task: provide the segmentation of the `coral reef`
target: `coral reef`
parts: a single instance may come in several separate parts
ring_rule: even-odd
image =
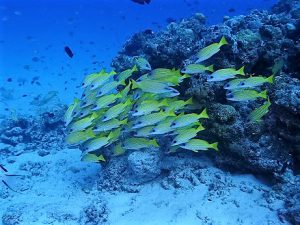
[[[192,96],[203,106],[211,106],[208,111],[213,119],[205,124],[207,133],[203,132],[203,136],[209,136],[219,141],[223,151],[215,158],[218,165],[230,168],[237,168],[242,171],[277,175],[285,169],[286,165],[290,166],[297,163],[299,159],[299,128],[298,124],[299,110],[299,77],[300,70],[298,61],[300,52],[299,37],[300,30],[299,21],[299,1],[280,1],[270,12],[254,10],[250,15],[224,18],[224,23],[211,26],[205,26],[205,19],[198,14],[189,19],[185,19],[178,23],[172,23],[164,30],[150,35],[139,32],[126,42],[123,49],[113,61],[112,66],[118,71],[131,67],[133,63],[133,55],[143,55],[155,67],[180,68],[184,65],[195,61],[195,53],[212,42],[217,42],[224,35],[230,44],[222,47],[222,51],[208,60],[206,65],[214,64],[216,69],[227,67],[239,67],[245,64],[247,73],[264,74],[272,74],[271,67],[278,73],[275,79],[275,85],[268,90],[271,101],[271,113],[266,121],[260,124],[248,123],[245,119],[249,110],[257,107],[257,103],[226,103],[225,92],[223,88],[224,82],[206,82],[205,74],[195,75],[181,86],[180,91],[188,96]],[[282,68],[274,68],[273,65],[282,63]]]
[[[20,154],[21,151],[31,151],[35,149],[38,149],[40,155],[44,155],[49,154],[46,149],[60,149],[65,145],[64,141],[65,133],[64,129],[63,116],[66,109],[64,105],[58,105],[58,106],[46,112],[42,112],[36,116],[24,116],[18,115],[14,118],[10,118],[2,121],[1,128],[0,142],[6,144],[5,149],[7,154],[16,155]]]
[[[80,218],[79,224],[86,225],[91,225],[106,224],[108,215],[108,210],[105,202],[101,201],[94,201],[89,205],[84,208],[81,213]]]

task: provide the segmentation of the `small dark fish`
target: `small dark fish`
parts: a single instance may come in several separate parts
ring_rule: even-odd
[[[34,62],[38,62],[39,60],[39,58],[37,57],[33,57],[32,60]]]
[[[7,81],[8,82],[12,82],[12,78],[8,78]]]
[[[176,19],[172,18],[173,17],[168,17],[166,20],[167,23],[170,24],[168,23],[176,22]]]
[[[10,185],[6,182],[10,179],[7,178],[12,177],[21,177],[22,175],[11,174],[7,174],[8,172],[8,171],[4,166],[0,165],[0,168],[4,171],[0,172],[0,178],[2,183],[9,189],[14,192],[18,192],[17,191],[10,187]]]
[[[27,94],[23,94],[22,97],[27,97],[28,95]]]
[[[153,30],[149,29],[147,29],[143,31],[143,33],[149,35],[154,34]]]
[[[150,0],[131,0],[131,1],[142,5],[147,4],[148,4],[152,1]]]
[[[232,13],[236,11],[235,8],[230,8],[229,7],[228,12]]]
[[[68,55],[71,59],[74,55],[71,49],[67,46],[65,46],[64,49],[67,55]]]

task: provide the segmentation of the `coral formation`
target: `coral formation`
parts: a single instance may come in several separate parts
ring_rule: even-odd
[[[212,136],[223,146],[220,156],[216,157],[217,162],[221,165],[259,173],[275,174],[285,168],[286,164],[290,165],[297,164],[299,156],[299,130],[297,126],[299,101],[298,93],[299,85],[299,64],[297,60],[300,54],[299,37],[299,20],[297,12],[299,1],[280,1],[270,12],[254,10],[250,15],[228,18],[221,24],[206,27],[203,18],[199,20],[198,14],[189,19],[185,19],[178,23],[173,23],[165,30],[149,35],[142,33],[137,34],[126,42],[123,49],[117,57],[113,60],[112,65],[118,72],[133,65],[133,55],[143,55],[154,66],[173,67],[177,68],[195,61],[195,55],[200,49],[214,41],[218,41],[224,35],[230,44],[223,47],[221,52],[209,59],[206,65],[214,64],[216,68],[246,65],[246,73],[271,74],[272,72],[270,68],[277,64],[275,80],[274,86],[269,91],[271,102],[271,113],[268,120],[260,125],[249,124],[245,120],[250,109],[257,107],[257,103],[230,103],[235,108],[236,112],[231,125],[217,119],[208,121],[205,125]],[[201,76],[191,76],[190,82],[184,82],[181,88],[181,92],[193,97],[202,104],[226,104],[225,93],[222,82],[211,83]],[[269,144],[265,150],[259,151],[253,159],[253,150],[249,149],[249,141],[256,147],[260,135],[265,145]],[[170,37],[185,44],[185,46],[169,41]],[[218,118],[217,113],[212,109],[210,113],[211,117]],[[178,54],[174,55],[173,50],[179,47]],[[279,137],[283,137],[283,142],[277,141]],[[185,41],[183,37],[189,37]],[[244,163],[234,163],[240,161]],[[256,164],[257,168],[252,165]]]
[[[0,142],[7,144],[6,150],[14,155],[18,155],[18,149],[25,149],[25,151],[31,151],[34,149],[43,149],[44,152],[47,149],[58,149],[65,145],[64,140],[65,134],[64,129],[63,116],[66,108],[62,105],[58,105],[58,106],[46,112],[41,112],[37,117],[31,116],[24,116],[18,115],[14,118],[2,121],[1,128]]]

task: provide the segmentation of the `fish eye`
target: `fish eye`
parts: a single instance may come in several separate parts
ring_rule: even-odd
[[[232,92],[230,89],[227,93],[227,94],[231,94]]]
[[[233,95],[231,94],[226,97],[230,98],[233,98]]]
[[[175,126],[176,124],[174,121],[171,125],[171,126]]]
[[[176,139],[175,141],[174,139],[173,143],[177,143]]]
[[[91,85],[92,89],[95,85]]]
[[[103,119],[106,119],[107,117],[108,116],[104,116]]]
[[[123,127],[122,126],[121,131],[125,131],[125,127]]]
[[[182,146],[186,146],[186,143],[183,143]]]
[[[224,86],[228,87],[231,85],[227,84]]]
[[[242,86],[246,84],[243,82],[239,85],[243,85]]]
[[[81,112],[80,115],[81,116],[84,114]]]
[[[151,132],[156,132],[155,128],[154,130],[153,128]]]
[[[86,85],[84,84],[86,83],[82,83],[82,86]]]
[[[85,94],[81,95],[84,97],[87,95]]]
[[[138,121],[137,124],[142,124],[142,122],[140,121]]]
[[[212,79],[215,77],[213,76],[208,77],[211,79]]]
[[[98,94],[101,95],[102,93],[102,91],[99,91]]]
[[[167,109],[162,109],[163,112],[167,111],[165,110]]]
[[[98,128],[96,125],[93,129],[93,130],[97,130]]]
[[[139,111],[137,110],[133,111],[136,113]]]
[[[73,132],[73,129],[71,127],[70,132]]]

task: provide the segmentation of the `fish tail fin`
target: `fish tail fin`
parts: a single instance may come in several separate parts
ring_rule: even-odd
[[[213,64],[211,65],[206,67],[206,69],[207,71],[214,72],[214,65]]]
[[[192,97],[188,99],[185,103],[187,105],[192,105],[193,103],[193,98]]]
[[[208,114],[207,113],[207,109],[205,108],[199,115],[200,118],[209,118]]]
[[[126,125],[128,122],[128,118],[127,118],[121,121],[122,126],[123,125]]]
[[[132,88],[133,89],[137,89],[138,87],[138,85],[136,81],[132,79],[131,78]]]
[[[167,98],[166,98],[162,101],[161,102],[161,106],[169,106]]]
[[[155,147],[159,147],[158,143],[157,143],[156,139],[152,139],[151,142],[151,144]]]
[[[113,75],[118,74],[113,70],[109,72],[109,75]]]
[[[212,143],[210,147],[215,150],[218,151],[219,151],[218,146],[218,142],[214,142],[216,143]]]
[[[97,159],[98,161],[102,161],[105,162],[106,161],[103,155],[102,154],[98,156]]]
[[[269,98],[268,97],[267,94],[267,90],[265,90],[260,93],[260,97],[264,98],[265,99]]]
[[[197,129],[196,128],[197,132],[199,132],[205,130],[205,126],[204,128],[203,126],[200,122],[199,125]]]
[[[184,74],[183,76],[182,74],[182,78],[190,78],[192,76],[188,74]]]
[[[123,80],[118,84],[121,85],[125,86],[126,84],[125,80]]]
[[[112,130],[107,137],[109,140],[113,138],[114,138],[115,134]]]
[[[96,136],[95,135],[92,129],[90,129],[86,130],[86,132],[87,136],[92,138]]]
[[[135,64],[132,68],[132,72],[137,72],[138,70],[137,64],[136,66]]]
[[[221,46],[228,44],[228,43],[224,36],[223,36],[220,41],[219,44]]]
[[[245,75],[244,68],[245,70],[245,66],[243,66],[237,71],[239,75]]]
[[[267,82],[271,84],[275,83],[274,82],[274,74],[273,74],[267,78]]]

